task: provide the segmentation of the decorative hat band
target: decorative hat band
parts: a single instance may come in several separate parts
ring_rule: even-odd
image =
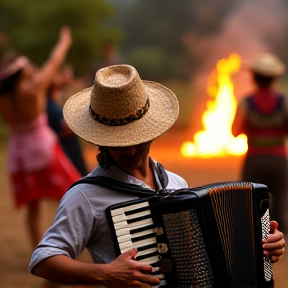
[[[141,118],[142,118],[149,109],[150,105],[149,99],[147,96],[147,100],[145,105],[141,108],[133,111],[133,112],[126,116],[119,118],[114,118],[110,119],[97,113],[92,110],[91,105],[89,105],[89,111],[91,116],[97,121],[103,124],[110,126],[120,126],[125,125]]]

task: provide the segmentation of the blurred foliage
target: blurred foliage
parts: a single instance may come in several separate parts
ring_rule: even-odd
[[[187,58],[185,58],[185,54],[177,53],[172,57],[168,52],[162,50],[159,46],[152,47],[144,46],[140,46],[133,49],[132,48],[129,54],[129,63],[137,68],[143,79],[149,79],[155,81],[163,81],[168,79],[172,79],[185,80],[191,76],[191,73],[186,73],[185,69],[183,68],[187,66]],[[166,60],[169,59],[169,61]]]
[[[125,32],[125,38],[123,42],[122,49],[125,58],[138,69],[143,78],[159,81],[169,78],[182,78],[187,75],[183,75],[181,66],[186,66],[193,60],[183,46],[181,39],[182,35],[190,29],[190,16],[189,12],[190,0],[181,0],[180,3],[175,1],[165,1],[161,0],[153,1],[149,0],[141,1],[130,1],[125,10],[118,7],[118,24]]]
[[[182,0],[176,1],[156,0],[147,0],[143,1],[139,0],[108,0],[112,4],[116,6],[117,13],[111,21],[125,32],[125,37],[122,43],[121,50],[125,59],[137,68],[141,75],[147,78],[159,81],[167,79],[176,79],[186,80],[190,79],[196,71],[195,67],[199,64],[197,59],[192,50],[185,47],[184,38],[188,35],[203,35],[216,33],[221,27],[224,16],[236,2],[225,0],[210,1],[212,0]]]
[[[186,34],[209,34],[214,33],[221,27],[222,19],[232,6],[233,1],[223,0],[218,0],[214,2],[210,0],[185,0],[173,1],[159,0],[155,1],[151,0],[84,0],[80,1],[74,0],[29,0],[25,1],[19,0],[0,0],[0,33],[4,33],[8,40],[7,49],[12,49],[26,55],[39,65],[46,59],[48,54],[57,40],[59,30],[62,25],[69,25],[73,33],[73,44],[68,54],[67,62],[73,66],[77,75],[83,75],[93,64],[103,57],[101,44],[108,40],[114,43],[127,63],[134,65],[145,78],[159,81],[176,78],[186,80],[192,76],[198,63],[192,51],[187,49],[183,43]]]
[[[195,91],[194,91],[192,86],[189,82],[185,82],[177,80],[169,80],[162,83],[168,88],[175,93],[179,102],[179,115],[175,124],[174,123],[174,127],[178,128],[179,127],[183,128],[190,127],[191,125],[191,121],[193,118],[195,106],[196,102],[195,103],[196,98],[192,96],[195,95]]]
[[[5,48],[15,50],[20,53],[27,55],[34,62],[39,65],[46,59],[57,40],[59,31],[62,25],[68,25],[72,28],[73,44],[67,57],[67,62],[73,66],[76,73],[83,74],[92,61],[101,57],[101,44],[107,40],[117,43],[122,40],[122,32],[118,29],[110,27],[107,20],[115,15],[115,9],[110,3],[104,0],[68,0],[30,0],[26,1],[18,0],[0,0],[0,31],[6,35],[8,42]]]

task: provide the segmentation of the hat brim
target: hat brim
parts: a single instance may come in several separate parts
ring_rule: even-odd
[[[242,64],[241,65],[242,69],[247,70],[251,71],[250,72],[259,74],[263,76],[272,77],[278,77],[285,73],[286,67],[286,66],[282,60],[275,55],[270,53],[264,52],[262,53],[258,53],[256,58],[251,60],[242,60]],[[262,61],[266,58],[271,59],[268,63]]]
[[[142,118],[125,125],[119,126],[108,126],[97,121],[90,115],[89,111],[90,97],[93,87],[88,88],[70,97],[65,104],[63,111],[65,120],[71,129],[79,136],[89,142],[98,146],[117,147],[122,147],[135,145],[153,140],[160,136],[172,126],[178,117],[179,111],[178,101],[174,93],[166,87],[158,83],[142,80],[143,83],[150,102],[150,108]]]

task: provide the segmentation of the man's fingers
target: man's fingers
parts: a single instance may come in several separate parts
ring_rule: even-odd
[[[133,249],[127,251],[121,254],[119,257],[123,258],[127,258],[127,257],[131,259],[135,259],[135,257],[137,253],[137,248],[133,248]]]
[[[272,255],[271,260],[272,263],[277,262],[280,260],[281,256],[273,256]]]
[[[151,288],[151,285],[147,283],[145,283],[138,281],[135,280],[133,281],[129,284],[129,288]]]
[[[275,229],[272,234],[269,234],[269,237],[267,239],[263,240],[263,244],[271,244],[280,242],[278,243],[282,245],[283,245],[284,248],[285,242],[283,233],[276,229]]]
[[[274,221],[270,221],[270,233],[273,233],[277,228],[278,230],[278,222]]]
[[[138,263],[139,263],[138,269],[142,272],[151,273],[153,269],[153,267],[149,265],[145,264],[144,264],[137,262]]]

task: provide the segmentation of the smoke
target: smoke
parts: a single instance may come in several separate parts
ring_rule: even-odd
[[[252,57],[254,53],[261,51],[266,51],[277,52],[282,40],[286,38],[286,29],[288,25],[288,8],[282,0],[256,0],[252,1],[246,0],[239,3],[235,9],[227,18],[224,23],[222,32],[218,36],[218,45],[221,43],[228,46],[228,48],[240,54],[242,58],[248,58]],[[220,47],[215,47],[221,54],[221,44]]]
[[[273,52],[277,54],[285,60],[288,55],[285,55],[285,48],[288,36],[286,32],[288,27],[288,5],[284,2],[287,0],[239,0],[233,7],[222,21],[222,25],[218,31],[212,35],[195,35],[191,34],[184,39],[184,42],[189,48],[201,64],[193,80],[193,89],[202,103],[206,103],[208,98],[204,99],[206,95],[206,86],[209,75],[219,59],[226,58],[232,53],[238,53],[241,57],[243,62],[248,61],[258,52],[262,51]],[[238,99],[250,90],[252,86],[248,73],[244,71],[240,71],[237,76],[237,87],[235,87],[235,92]],[[198,109],[203,112],[201,105]],[[198,111],[195,116],[199,118]]]

